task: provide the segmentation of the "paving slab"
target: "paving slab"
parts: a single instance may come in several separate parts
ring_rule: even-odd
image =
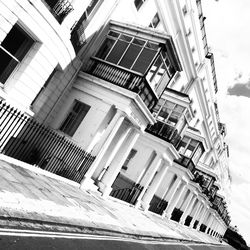
[[[143,236],[147,237],[204,242],[219,244],[217,240],[209,236],[186,227],[150,212],[146,212],[136,208],[126,203],[110,197],[104,199],[99,192],[81,190],[79,184],[68,181],[61,177],[45,173],[46,171],[39,170],[34,166],[29,166],[8,157],[4,157],[0,155],[0,224],[3,228],[9,225],[26,225],[36,221],[43,228],[46,223],[52,225],[54,229],[60,225],[64,225],[77,228],[83,231],[88,229],[93,233],[106,233],[110,232],[122,234],[125,237],[131,235],[139,237]]]

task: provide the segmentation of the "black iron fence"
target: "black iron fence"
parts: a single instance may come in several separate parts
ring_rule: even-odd
[[[0,149],[3,154],[39,167],[48,171],[62,176],[66,178],[70,179],[79,183],[91,165],[95,158],[90,154],[86,152],[80,147],[55,131],[39,123],[32,118],[11,107],[2,101],[0,101]]]
[[[93,56],[90,61],[90,64],[86,66],[83,70],[90,74],[102,79],[110,82],[113,84],[131,91],[137,93],[150,111],[157,104],[158,98],[152,89],[145,77],[130,71],[122,68],[118,66],[102,60]]]
[[[113,189],[110,195],[115,198],[119,199],[134,205],[136,203],[137,199],[139,196],[143,188],[143,187],[138,184],[134,184],[132,187],[128,188],[117,189]]]

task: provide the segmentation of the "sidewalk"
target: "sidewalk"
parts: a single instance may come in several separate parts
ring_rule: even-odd
[[[68,226],[76,232],[80,232],[92,234],[113,235],[118,235],[124,237],[151,238],[157,240],[184,240],[200,242],[208,242],[218,244],[218,241],[202,233],[191,229],[168,220],[150,212],[146,212],[136,209],[128,204],[113,198],[103,199],[101,195],[97,192],[85,191],[79,189],[79,184],[52,174],[40,169],[4,156],[0,154],[0,227],[21,227],[26,223],[35,226],[40,224],[42,229],[46,225],[50,225],[55,230],[59,227]]]

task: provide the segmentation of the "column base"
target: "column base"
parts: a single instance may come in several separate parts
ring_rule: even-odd
[[[142,208],[142,210],[147,211],[148,211],[148,210],[150,206],[149,204],[142,201],[143,200],[138,200],[135,205],[136,208]]]
[[[80,189],[84,190],[88,190],[97,191],[97,187],[94,183],[94,180],[89,177],[86,177],[84,176],[80,184]]]
[[[108,197],[110,194],[112,190],[113,189],[109,186],[108,186],[100,181],[99,180],[98,184],[97,184],[99,188],[98,189],[102,194],[103,197]]]

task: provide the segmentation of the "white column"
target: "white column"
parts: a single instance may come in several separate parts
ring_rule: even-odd
[[[192,193],[191,189],[190,191],[190,199],[186,204],[186,208],[183,209],[183,213],[180,219],[180,222],[179,223],[183,225],[184,225],[186,218],[190,213],[194,205],[196,199],[196,195]]]
[[[86,173],[81,182],[81,184],[80,188],[87,188],[92,185],[93,185],[93,181],[91,178],[93,174],[98,166],[107,150],[115,136],[118,130],[123,122],[125,118],[124,114],[121,111],[117,110],[117,111],[111,122],[110,122],[108,130],[110,131],[110,132],[100,150],[93,163],[89,169]]]
[[[208,220],[209,212],[209,208],[205,206],[205,210],[206,208],[204,215],[200,220],[198,227],[199,226],[200,227],[203,223],[205,225],[207,218]]]
[[[141,182],[145,181],[143,187],[143,189],[138,198],[136,203],[135,207],[140,207],[143,197],[149,186],[149,185],[152,181],[157,171],[160,167],[162,163],[162,159],[160,155],[157,154],[150,165],[150,166],[147,172]],[[146,181],[145,179],[146,177]]]
[[[168,205],[164,212],[163,212],[162,216],[166,216],[169,220],[171,217],[171,215],[181,196],[184,191],[185,184],[183,183],[180,177],[178,177],[173,185],[173,187],[170,191],[170,198],[166,201],[168,201]]]
[[[196,210],[192,219],[190,223],[190,226],[188,227],[193,228],[195,222],[201,210],[203,205],[201,201],[198,200],[198,201],[197,205]]]
[[[199,217],[200,217],[199,220],[198,224],[196,228],[197,231],[199,231],[202,220],[204,220],[205,214],[206,216],[207,210],[205,204],[204,205]]]
[[[120,139],[107,162],[108,167],[102,177],[98,183],[99,189],[103,194],[103,196],[105,196],[109,195],[112,190],[112,188],[111,187],[114,181],[121,169],[122,165],[126,159],[129,153],[135,144],[140,134],[136,131],[132,129],[128,129]]]
[[[206,226],[207,226],[205,231],[206,235],[208,233],[208,229],[209,229],[213,221],[213,215],[210,211],[210,217],[208,219]]]
[[[148,188],[145,192],[145,193],[141,200],[141,204],[143,209],[148,210],[150,202],[152,199],[157,190],[166,174],[169,167],[164,164],[161,159],[159,170],[152,181],[152,182]]]

